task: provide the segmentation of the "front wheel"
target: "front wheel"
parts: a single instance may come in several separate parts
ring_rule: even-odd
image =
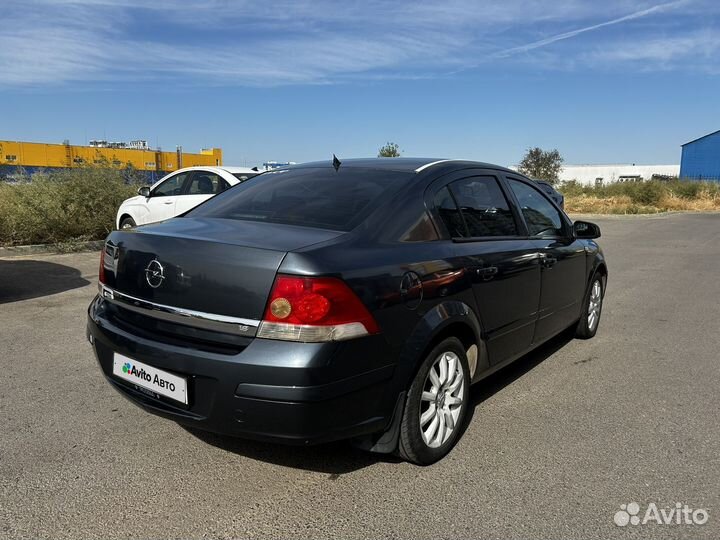
[[[585,299],[584,308],[576,330],[576,337],[583,339],[589,339],[595,336],[598,328],[602,310],[603,294],[603,284],[601,275],[596,274],[593,279]]]
[[[126,217],[124,218],[123,218],[120,224],[120,229],[122,230],[131,229],[137,226],[134,220],[130,217]]]
[[[459,438],[468,407],[470,379],[467,359],[464,347],[457,338],[452,337],[444,340],[431,350],[423,362],[409,390],[401,424],[398,452],[404,459],[422,465],[434,463],[448,454]]]

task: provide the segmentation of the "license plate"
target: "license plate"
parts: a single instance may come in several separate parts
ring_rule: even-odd
[[[113,375],[132,383],[137,386],[180,402],[184,404],[188,404],[187,393],[187,384],[186,379],[140,362],[115,352],[113,360]]]

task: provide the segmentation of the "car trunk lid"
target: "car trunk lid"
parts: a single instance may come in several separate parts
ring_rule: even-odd
[[[114,231],[108,238],[103,259],[104,285],[117,296],[135,303],[136,307],[149,309],[155,306],[170,307],[186,311],[189,318],[209,313],[219,318],[260,320],[277,271],[287,252],[336,238],[341,232],[267,223],[219,219],[180,218],[132,230]]]

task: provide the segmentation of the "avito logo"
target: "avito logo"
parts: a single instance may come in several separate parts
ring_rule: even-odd
[[[145,381],[174,392],[176,388],[174,383],[171,382],[160,377],[156,374],[153,376],[142,368],[138,370],[137,368],[128,362],[127,362],[122,365],[122,370],[124,374],[132,375]]]
[[[152,382],[152,376],[143,369],[138,370],[135,366],[131,365],[128,361],[122,366],[122,370],[124,374],[132,375],[142,379],[148,382]]]

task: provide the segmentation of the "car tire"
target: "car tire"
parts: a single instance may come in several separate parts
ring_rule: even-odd
[[[120,228],[121,230],[134,228],[137,227],[135,221],[129,216],[122,219],[120,224]]]
[[[429,465],[439,460],[449,453],[461,435],[469,403],[470,378],[467,358],[464,346],[456,337],[450,337],[445,339],[432,349],[422,363],[409,389],[401,423],[398,447],[398,453],[403,459],[421,465]]]
[[[604,291],[602,275],[596,273],[591,280],[590,285],[584,299],[583,307],[583,311],[576,329],[576,337],[582,339],[589,339],[595,336],[598,329],[601,315],[604,296]]]

